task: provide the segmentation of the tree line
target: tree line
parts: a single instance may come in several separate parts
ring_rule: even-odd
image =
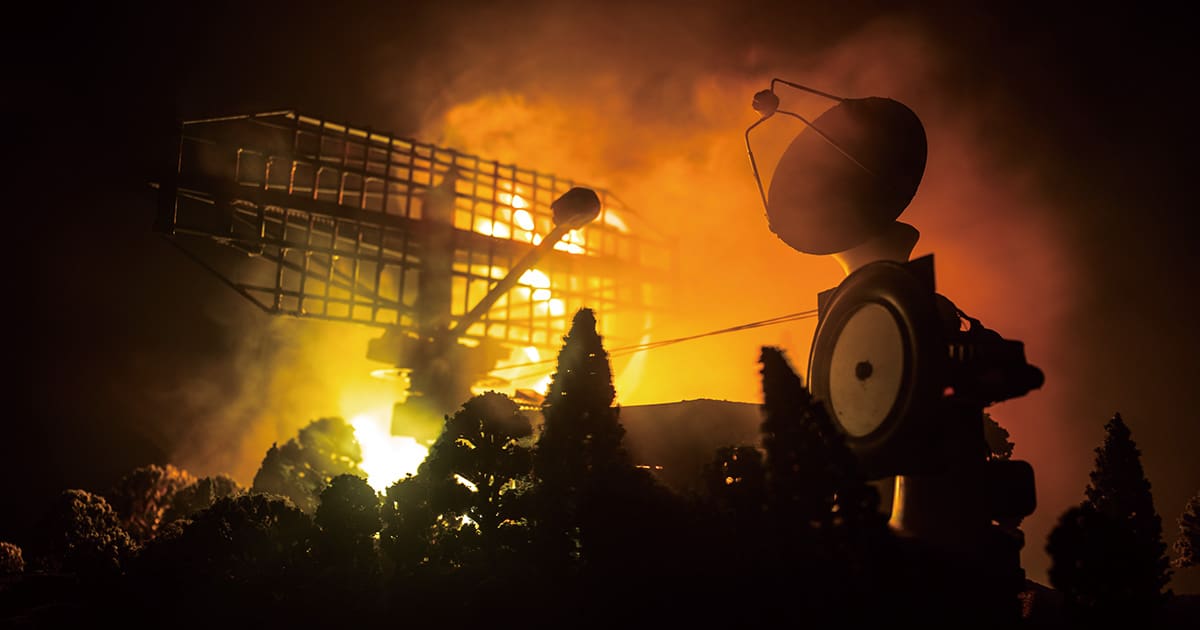
[[[1110,420],[1083,503],[1064,514],[1048,541],[1054,599],[1014,592],[993,609],[980,608],[978,594],[965,592],[956,562],[894,535],[875,487],[857,471],[854,454],[778,349],[764,347],[760,357],[763,394],[761,444],[719,448],[703,471],[703,493],[681,497],[634,463],[625,449],[610,364],[591,310],[578,311],[562,347],[538,428],[509,397],[492,391],[472,398],[450,416],[418,471],[378,493],[367,485],[353,428],[339,417],[314,420],[286,443],[269,448],[249,490],[225,475],[197,479],[172,465],[135,469],[105,495],[67,489],[49,508],[40,528],[23,546],[0,542],[0,607],[5,619],[54,623],[106,618],[189,625],[225,619],[240,623],[299,624],[398,621],[450,624],[648,623],[699,620],[707,625],[785,619],[808,623],[914,620],[1002,628],[1039,621],[1062,626],[1159,619],[1169,599],[1166,545],[1132,435],[1119,414]],[[1200,494],[1188,504],[1175,548],[1175,568],[1184,569],[1198,563]],[[1008,458],[1013,448],[1006,431],[988,418],[985,431],[994,458]]]

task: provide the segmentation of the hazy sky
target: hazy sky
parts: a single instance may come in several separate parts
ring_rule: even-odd
[[[1197,368],[1195,204],[1190,169],[1197,131],[1189,115],[1196,51],[1182,18],[1145,9],[1003,9],[998,14],[935,1],[910,12],[883,2],[691,3],[405,3],[369,13],[315,2],[122,12],[94,8],[10,21],[4,45],[16,65],[6,104],[17,170],[9,269],[14,276],[16,400],[3,492],[33,511],[48,494],[69,486],[102,489],[133,466],[170,460],[204,474],[228,470],[247,482],[264,449],[315,416],[345,412],[347,397],[385,399],[391,394],[360,382],[368,331],[269,318],[209,277],[150,231],[155,197],[147,185],[170,158],[166,139],[176,119],[294,107],[314,115],[408,135],[604,186],[681,240],[678,315],[663,326],[662,335],[686,334],[810,308],[842,276],[835,262],[793,252],[769,232],[746,161],[740,134],[755,118],[749,98],[776,75],[846,96],[889,96],[907,104],[923,119],[930,141],[925,180],[904,219],[923,232],[916,252],[936,254],[939,291],[1001,334],[1026,341],[1029,360],[1046,370],[1045,388],[992,410],[1038,473],[1039,510],[1027,523],[1026,568],[1044,580],[1044,537],[1061,511],[1081,497],[1105,420],[1119,410],[1134,432],[1170,543],[1181,507],[1200,487]],[[625,404],[705,397],[758,401],[756,357],[760,344],[782,345],[798,367],[806,364],[812,325],[800,323],[663,349],[647,356],[643,381],[620,393]],[[775,119],[760,132],[765,171],[797,129]],[[785,91],[785,104],[816,116],[828,103]],[[6,509],[0,537],[25,525]],[[1200,578],[1177,579],[1177,590],[1197,591]]]

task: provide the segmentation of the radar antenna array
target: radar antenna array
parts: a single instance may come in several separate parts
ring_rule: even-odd
[[[638,339],[664,304],[676,263],[675,246],[607,190],[581,188],[571,180],[364,128],[331,122],[289,110],[182,122],[171,171],[162,181],[156,227],[192,258],[266,313],[360,324],[383,329],[366,354],[410,375],[409,399],[395,411],[393,429],[411,434],[420,426],[440,428],[440,418],[466,400],[473,385],[488,382],[490,371],[526,347],[548,355],[556,351],[575,311],[588,306],[600,314],[601,333],[618,342]]]

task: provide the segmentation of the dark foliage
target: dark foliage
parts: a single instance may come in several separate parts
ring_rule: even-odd
[[[292,618],[296,612],[304,609],[303,603],[309,592],[313,569],[312,546],[318,532],[311,518],[282,497],[259,494],[220,498],[211,507],[196,514],[191,521],[180,521],[149,544],[132,568],[132,577],[147,609],[192,610],[202,618],[233,611],[249,615],[248,619]]]
[[[291,439],[282,446],[274,445],[269,449],[253,481],[252,490],[258,493],[277,494],[288,498],[305,513],[312,514],[317,508],[319,495],[333,477],[343,474],[363,474],[358,466],[362,460],[361,448],[356,439],[353,428],[343,418],[331,417],[314,420],[300,430],[296,438]]]
[[[336,601],[356,609],[371,608],[382,594],[380,557],[375,538],[382,526],[380,514],[381,496],[361,477],[347,474],[334,477],[322,493],[314,520],[320,530],[313,544],[313,562],[317,588]]]
[[[1096,462],[1083,504],[1066,512],[1049,538],[1047,546],[1052,562],[1050,577],[1052,584],[1062,592],[1066,609],[1073,620],[1082,624],[1153,619],[1160,611],[1165,599],[1163,589],[1170,576],[1161,535],[1161,522],[1154,508],[1152,496],[1140,462],[1140,452],[1131,438],[1131,431],[1117,413],[1107,424],[1104,443],[1096,449]]]
[[[1191,498],[1186,505],[1179,519],[1179,535],[1173,546],[1175,557],[1173,565],[1178,568],[1187,568],[1200,565],[1200,492]]]
[[[760,357],[764,396],[762,436],[766,459],[766,483],[769,504],[776,517],[786,521],[798,531],[826,528],[848,520],[878,520],[878,494],[859,474],[854,456],[826,414],[824,406],[815,402],[778,348],[764,347]]]
[[[1161,520],[1155,509],[1149,481],[1145,477],[1140,458],[1141,454],[1131,436],[1131,432],[1118,413],[1105,425],[1106,435],[1103,444],[1097,448],[1095,466],[1090,475],[1091,483],[1086,489],[1087,503],[1098,512],[1119,523],[1131,532],[1140,562],[1130,567],[1131,572],[1127,579],[1146,595],[1147,601],[1158,599],[1170,576],[1166,554],[1166,546],[1162,540]]]
[[[140,467],[123,476],[106,497],[120,518],[122,525],[135,541],[144,542],[153,537],[172,502],[176,492],[192,483],[195,479],[186,471],[168,464],[164,466],[152,465]]]
[[[718,449],[713,461],[704,468],[704,486],[716,510],[731,517],[735,515],[755,521],[760,521],[766,502],[766,482],[762,451],[752,446],[731,446]]]
[[[201,478],[186,486],[177,490],[171,497],[169,504],[162,517],[162,523],[168,523],[183,519],[189,519],[197,513],[212,506],[219,499],[243,494],[245,490],[229,475],[219,475]]]
[[[503,394],[489,392],[474,397],[446,421],[443,431],[418,471],[418,476],[430,478],[431,488],[449,489],[452,484],[466,487],[467,493],[456,487],[439,502],[448,508],[440,517],[463,522],[466,526],[459,540],[472,547],[477,546],[485,564],[494,567],[506,557],[522,553],[528,545],[528,501],[524,498],[531,485],[532,460],[531,447],[532,426],[513,401]]]
[[[1157,591],[1150,591],[1130,577],[1144,572],[1145,559],[1139,556],[1133,531],[1089,504],[1085,503],[1066,511],[1048,538],[1047,549],[1052,561],[1049,577],[1052,585],[1062,594],[1069,618],[1079,625],[1096,625],[1105,627],[1111,623],[1133,623],[1149,618],[1159,599]]]
[[[508,397],[492,392],[471,398],[450,418],[417,474],[398,481],[381,498],[357,472],[360,455],[350,427],[337,418],[315,421],[282,447],[272,447],[254,483],[311,500],[311,516],[284,496],[244,492],[228,477],[203,478],[129,512],[160,517],[139,553],[102,497],[68,491],[46,524],[40,556],[66,574],[65,581],[34,583],[26,576],[15,590],[0,580],[0,606],[25,606],[30,619],[50,625],[99,623],[195,625],[343,626],[402,622],[419,626],[590,625],[750,626],[783,619],[814,626],[924,623],[928,627],[1010,627],[1013,620],[980,611],[1020,605],[1010,590],[978,578],[979,567],[929,543],[893,537],[879,508],[878,492],[859,475],[856,459],[820,402],[813,399],[778,348],[762,348],[763,406],[762,445],[720,448],[703,472],[704,496],[676,496],[631,462],[624,449],[608,361],[590,310],[576,314],[543,412],[546,424],[537,443],[529,421]],[[1100,626],[1155,620],[1162,586],[1155,546],[1144,543],[1159,532],[1136,450],[1121,420],[1114,417],[1084,504],[1065,515],[1047,545],[1055,561],[1051,577],[1060,593],[1025,593],[1026,609],[1053,616],[1064,606],[1071,621]],[[1012,454],[1006,431],[991,422],[991,458],[1004,459]],[[134,476],[127,489],[157,488],[162,475]],[[81,590],[75,576],[108,576]],[[1195,532],[1196,498],[1188,511]]]
[[[25,566],[22,549],[18,545],[5,541],[0,541],[0,576],[18,575],[24,572]]]
[[[65,572],[91,577],[103,577],[118,574],[136,549],[136,544],[121,526],[119,517],[103,497],[78,489],[70,489],[59,495],[42,521],[31,549],[35,569],[52,573]]]
[[[582,309],[576,313],[558,358],[557,368],[542,407],[544,423],[534,456],[534,471],[539,485],[536,497],[538,517],[535,533],[538,549],[547,565],[559,573],[584,560],[582,547],[581,514],[584,497],[600,478],[628,481],[633,478],[628,472],[632,466],[622,444],[624,430],[618,419],[619,411],[613,404],[615,395],[608,355],[597,332],[594,313],[589,309]]]

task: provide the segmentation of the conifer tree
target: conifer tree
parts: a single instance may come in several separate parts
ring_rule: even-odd
[[[1113,622],[1130,623],[1136,621],[1145,622],[1146,611],[1153,607],[1128,579],[1139,563],[1132,531],[1086,502],[1066,511],[1048,537],[1046,549],[1052,563],[1048,573],[1051,584],[1063,596],[1065,612],[1073,623],[1081,627],[1092,625],[1106,627]]]
[[[1066,512],[1048,539],[1047,550],[1052,560],[1050,575],[1052,585],[1063,593],[1067,609],[1077,623],[1145,621],[1153,618],[1164,598],[1162,591],[1170,575],[1161,534],[1161,522],[1154,508],[1152,496],[1140,462],[1140,453],[1131,437],[1131,432],[1118,413],[1105,426],[1106,434],[1103,444],[1096,449],[1095,465],[1083,504]]]
[[[1091,482],[1086,490],[1087,502],[1092,508],[1117,522],[1132,533],[1136,551],[1140,561],[1127,577],[1131,588],[1141,591],[1149,598],[1159,595],[1170,578],[1165,545],[1162,540],[1161,520],[1155,509],[1150,484],[1145,476],[1140,459],[1140,451],[1131,437],[1131,432],[1118,412],[1105,426],[1106,434],[1103,444],[1096,449],[1095,469],[1090,473]]]
[[[1200,565],[1200,491],[1187,502],[1179,521],[1180,534],[1173,547],[1175,555],[1174,566],[1178,568],[1186,568]]]
[[[813,399],[778,348],[763,347],[760,358],[764,392],[762,436],[766,459],[768,499],[778,517],[791,521],[793,526],[824,527],[848,520],[877,520],[878,494],[859,475],[855,459],[844,439],[827,416],[823,405]]]
[[[627,454],[622,445],[624,430],[618,419],[618,409],[613,406],[615,395],[608,355],[597,332],[594,312],[585,308],[576,313],[559,355],[557,367],[547,396],[542,405],[543,427],[534,455],[534,472],[539,483],[537,539],[544,560],[555,570],[561,570],[580,554],[580,513],[583,495],[597,478],[610,478],[632,469]]]

